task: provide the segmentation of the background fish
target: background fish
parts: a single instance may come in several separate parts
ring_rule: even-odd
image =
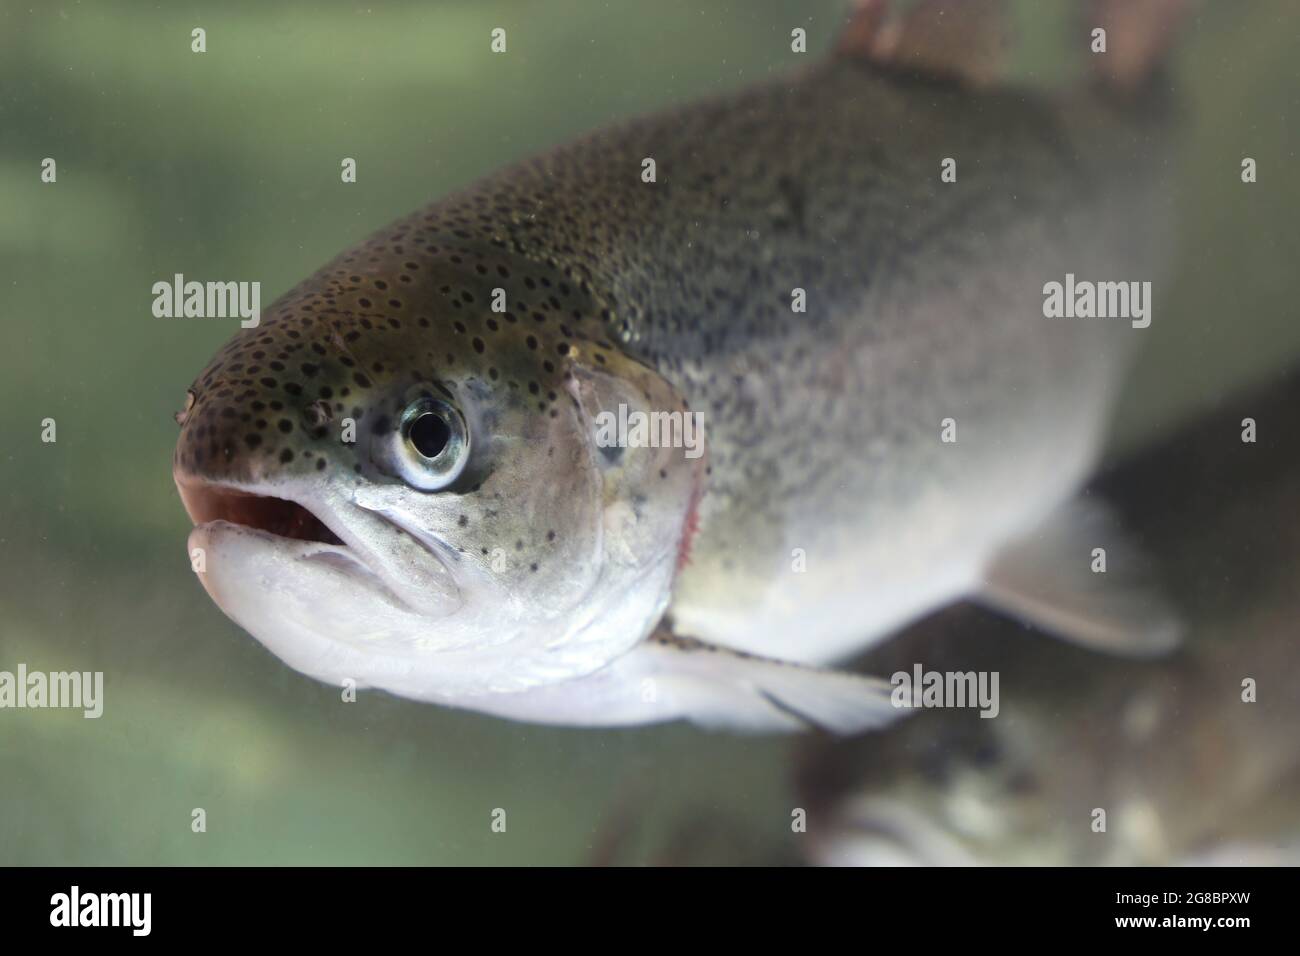
[[[1300,488],[1300,462],[1286,428],[1254,444],[1239,441],[1242,417],[1289,426],[1300,394],[1300,375],[1294,374],[1270,388],[1237,397],[1184,434],[1126,463],[1097,486],[1116,500],[1142,536],[1161,541],[1167,572],[1188,600],[1191,625],[1183,648],[1161,661],[1122,661],[1030,639],[968,606],[937,616],[863,662],[879,670],[925,668],[1000,671],[1000,713],[989,720],[970,710],[926,710],[886,733],[839,744],[822,741],[804,749],[798,773],[799,804],[808,808],[807,858],[819,863],[960,865],[985,864],[1153,865],[1294,863],[1300,840],[1300,693],[1300,661],[1294,639],[1300,533],[1277,516],[1291,512]],[[1227,499],[1211,491],[1229,477],[1239,496]],[[1106,812],[1104,833],[1092,828],[1097,808]],[[1249,679],[1254,701],[1242,699]]]
[[[849,732],[896,717],[883,682],[819,669],[940,605],[974,594],[1084,643],[1147,653],[1168,649],[1177,635],[1173,614],[1125,580],[1142,563],[1096,509],[1065,506],[1096,460],[1106,417],[1137,337],[1126,322],[1043,319],[1043,284],[1071,273],[1121,281],[1157,277],[1164,246],[1164,87],[1152,73],[1175,4],[1151,2],[1152,18],[1112,22],[1116,51],[1093,88],[1060,103],[988,84],[998,36],[990,4],[921,4],[906,21],[885,22],[883,4],[864,4],[837,57],[805,73],[603,131],[499,174],[401,221],[330,263],[275,304],[258,328],[241,331],[194,382],[173,463],[204,585],[225,612],[295,668],[332,683],[380,687],[405,696],[543,722],[618,725],[677,719],[760,730],[820,725]],[[696,459],[679,448],[599,448],[593,437],[601,412],[701,412],[709,453]],[[1086,556],[1101,542],[1111,550],[1115,574],[1090,575]],[[957,159],[957,182],[940,182],[943,158]]]

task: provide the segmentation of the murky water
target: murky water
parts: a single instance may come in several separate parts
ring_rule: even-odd
[[[94,7],[0,2],[0,669],[103,671],[104,715],[91,721],[72,711],[0,711],[0,863],[368,863],[785,862],[806,859],[806,845],[791,831],[797,740],[716,736],[681,725],[626,731],[572,731],[520,725],[369,694],[343,706],[338,692],[292,672],[220,614],[195,583],[183,550],[188,524],[170,478],[173,419],[194,374],[234,329],[230,321],[154,319],[151,284],[176,272],[258,279],[268,301],[368,232],[488,170],[615,118],[755,80],[790,66],[789,29],[805,26],[814,56],[831,42],[843,7],[837,2],[636,3],[563,0],[548,3],[328,4],[224,4],[202,12],[124,2]],[[1295,273],[1300,36],[1292,2],[1211,3],[1181,43],[1176,73],[1187,95],[1188,134],[1181,165],[1176,279],[1116,419],[1115,450],[1135,453],[1300,359]],[[1062,82],[1074,64],[1062,55],[1065,5],[1019,3],[1019,73],[1030,82]],[[1264,607],[1249,595],[1198,612],[1222,631]],[[1216,560],[1212,541],[1173,534],[1184,564]],[[1242,492],[1230,473],[1204,471],[1227,504]],[[489,30],[509,27],[510,55],[487,55]],[[358,183],[340,187],[339,160],[357,157]],[[1242,157],[1258,159],[1259,183],[1241,184]],[[40,183],[43,158],[57,159],[57,184]],[[206,29],[207,53],[190,52],[193,28]],[[56,422],[57,442],[42,441],[43,420]],[[204,810],[207,832],[193,832],[194,810]],[[492,831],[495,811],[506,811],[506,833]]]

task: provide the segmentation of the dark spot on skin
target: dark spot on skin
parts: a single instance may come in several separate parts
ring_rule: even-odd
[[[796,232],[803,234],[805,230],[805,219],[806,199],[800,186],[796,181],[786,176],[782,176],[777,183],[777,189],[783,200],[785,208],[783,213],[777,216],[774,223],[777,230],[784,230],[792,227]]]
[[[255,433],[251,433],[245,436],[245,442],[250,449],[255,449],[261,445],[262,441],[261,435]]]
[[[355,382],[359,387],[368,388],[372,385],[371,381],[364,373],[356,372],[353,377]]]
[[[286,419],[281,419],[278,423],[278,427],[281,432],[286,434],[291,432],[293,428],[292,422]]]
[[[468,519],[466,515],[461,515],[458,519],[458,526],[462,528],[468,526]]]
[[[304,411],[304,419],[312,429],[321,429],[326,422],[330,421],[332,417],[328,403],[319,400],[308,405]]]
[[[292,461],[294,457],[294,452],[287,448],[282,450],[279,457],[279,461],[286,464]]]

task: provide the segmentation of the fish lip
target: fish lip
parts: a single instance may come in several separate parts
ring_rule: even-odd
[[[380,592],[384,598],[409,611],[416,612],[420,610],[403,597],[403,589],[385,576],[383,568],[366,559],[366,549],[357,545],[347,524],[339,519],[329,505],[330,498],[310,499],[281,484],[231,479],[213,479],[176,468],[172,474],[183,504],[195,528],[214,530],[222,526],[247,534],[252,534],[287,550],[314,543],[318,546],[313,557],[329,553],[344,556],[358,569],[353,576]],[[269,499],[288,503],[304,510],[327,530],[335,540],[331,541],[283,535],[258,525],[232,520],[221,512],[224,497],[247,497]],[[453,571],[444,558],[425,545],[431,556],[450,575]]]
[[[341,570],[346,567],[349,577],[364,584],[396,608],[407,609],[407,605],[370,567],[360,560],[354,550],[342,543],[328,543],[308,539],[288,538],[257,527],[218,518],[193,525],[187,540],[187,546],[190,551],[202,546],[197,542],[210,540],[212,535],[223,531],[234,534],[254,537],[280,548],[297,552],[297,558],[304,560],[329,561],[336,569]]]

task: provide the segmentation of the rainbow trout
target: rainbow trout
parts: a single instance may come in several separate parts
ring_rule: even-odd
[[[808,812],[808,855],[816,862],[849,864],[1166,865],[1219,863],[1293,865],[1300,859],[1300,659],[1295,649],[1294,622],[1300,612],[1300,525],[1280,518],[1292,514],[1300,482],[1300,456],[1289,436],[1227,449],[1223,441],[1247,414],[1289,422],[1300,399],[1300,369],[1276,384],[1231,397],[1191,427],[1108,475],[1103,486],[1168,557],[1164,573],[1183,584],[1190,626],[1177,654],[1139,663],[1032,640],[997,618],[970,608],[952,608],[871,652],[866,661],[878,672],[910,671],[916,662],[941,670],[1000,672],[1001,701],[997,719],[984,719],[971,709],[945,708],[924,711],[891,731],[851,740],[809,739],[797,766],[798,804]]]
[[[803,768],[800,804],[818,824],[810,828],[810,858],[817,863],[844,865],[1173,865],[1190,862],[1271,860],[1293,866],[1300,855],[1300,750],[1294,731],[1300,718],[1300,661],[1288,630],[1298,608],[1292,590],[1267,596],[1268,612],[1248,614],[1218,628],[1229,637],[1200,639],[1190,652],[1143,664],[1098,655],[1086,662],[1056,646],[1029,651],[1013,642],[982,634],[985,646],[953,667],[1001,670],[1001,710],[995,720],[955,709],[927,711],[886,734],[863,737],[817,755]],[[925,655],[927,665],[941,659],[937,652]]]
[[[175,481],[194,526],[188,545],[202,584],[225,613],[290,665],[316,678],[534,722],[620,726],[686,718],[706,725],[762,730],[820,726],[851,733],[895,718],[887,683],[826,668],[933,608],[973,595],[1084,643],[1149,651],[1168,646],[1174,629],[1165,607],[1126,584],[1119,536],[1065,506],[1095,462],[1107,412],[1153,299],[1137,292],[1156,275],[1162,242],[1163,105],[1150,24],[1112,24],[1109,59],[1092,88],[1060,101],[999,85],[992,72],[997,5],[925,3],[901,20],[873,1],[859,6],[836,55],[801,73],[603,130],[489,177],[400,221],[329,263],[229,341],[191,387],[174,458]],[[1075,315],[1075,280],[1134,287],[1134,319]],[[1069,282],[1071,308],[1057,318],[1045,302]],[[1111,549],[1113,574],[1089,573],[1096,548]]]

